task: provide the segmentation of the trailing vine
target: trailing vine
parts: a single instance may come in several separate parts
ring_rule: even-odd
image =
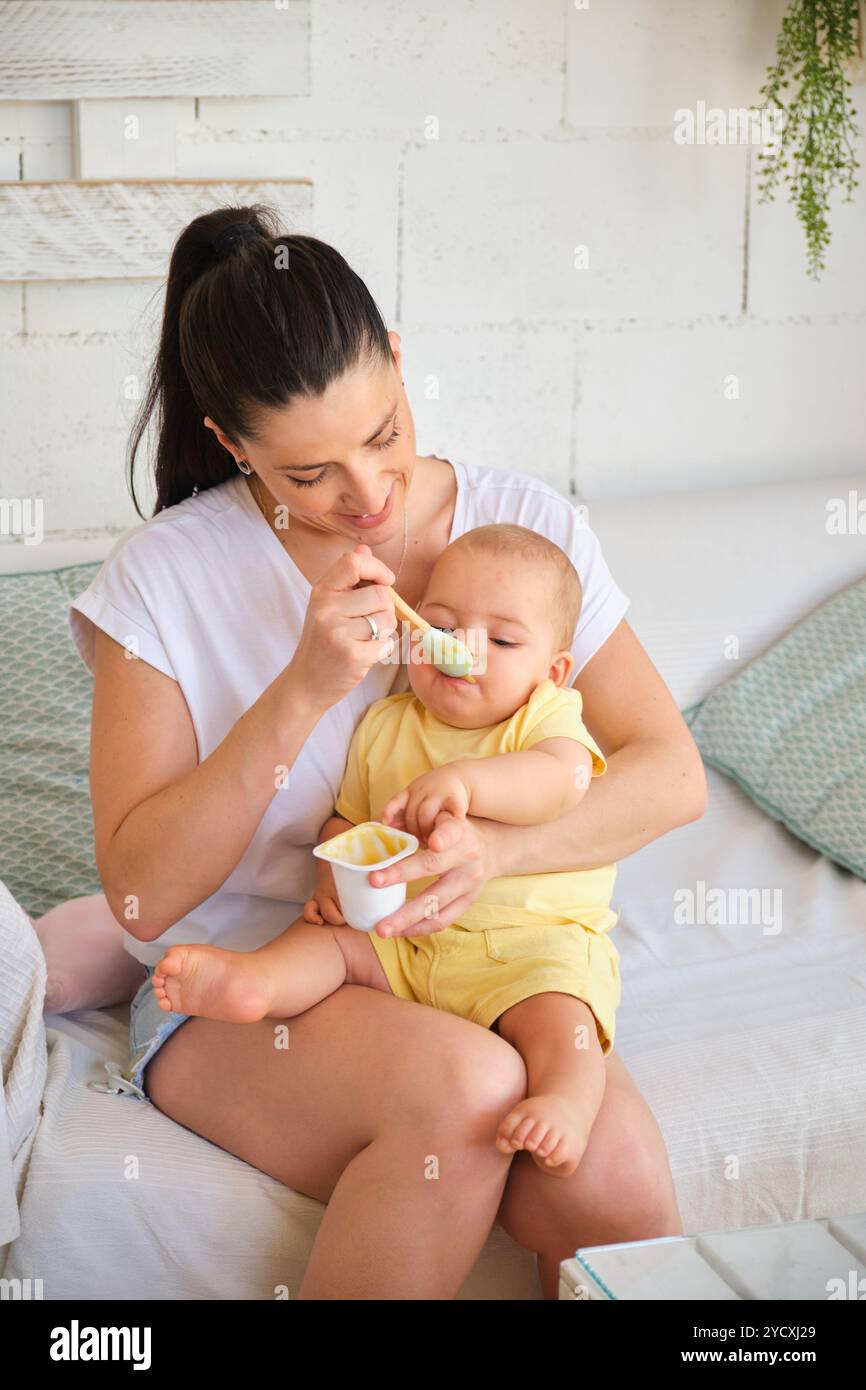
[[[793,0],[783,18],[777,45],[777,62],[767,70],[768,80],[759,92],[765,98],[758,110],[781,109],[779,124],[767,150],[758,153],[760,202],[771,201],[781,179],[790,185],[789,194],[806,235],[808,274],[814,279],[826,268],[824,254],[831,240],[828,218],[831,192],[837,186],[845,189],[845,201],[852,201],[853,189],[860,184],[854,175],[859,165],[851,142],[860,132],[853,119],[857,112],[850,99],[843,63],[857,52],[859,31],[858,0]],[[781,94],[794,83],[794,93],[786,100]]]

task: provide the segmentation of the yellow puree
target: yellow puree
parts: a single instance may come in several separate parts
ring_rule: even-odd
[[[339,862],[361,865],[371,865],[389,858],[406,847],[406,840],[401,833],[378,822],[365,822],[346,831],[327,841],[320,847],[325,857]]]

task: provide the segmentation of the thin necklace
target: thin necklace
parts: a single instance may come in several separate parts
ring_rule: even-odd
[[[406,501],[406,491],[404,487],[403,530],[403,546],[401,559],[392,584],[396,585],[406,558],[408,547],[408,509]],[[253,496],[259,509],[269,526],[271,526],[266,509],[261,500],[258,490],[259,479],[258,474],[254,474]],[[279,542],[284,545],[284,540]]]

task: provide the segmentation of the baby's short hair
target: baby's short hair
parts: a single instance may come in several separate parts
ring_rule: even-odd
[[[582,604],[582,587],[575,567],[562,549],[544,536],[526,527],[511,523],[494,523],[481,526],[464,533],[451,543],[449,550],[463,549],[497,555],[515,556],[532,564],[541,564],[548,568],[551,578],[549,602],[545,615],[550,621],[557,651],[571,648]]]

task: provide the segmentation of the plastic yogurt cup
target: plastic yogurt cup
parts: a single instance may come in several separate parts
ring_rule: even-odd
[[[387,867],[415,852],[419,846],[419,840],[409,833],[376,821],[370,821],[359,824],[313,848],[314,856],[331,864],[342,915],[348,924],[355,929],[369,933],[381,919],[400,908],[406,900],[407,886],[405,882],[378,887],[369,883],[368,876],[373,870]]]

